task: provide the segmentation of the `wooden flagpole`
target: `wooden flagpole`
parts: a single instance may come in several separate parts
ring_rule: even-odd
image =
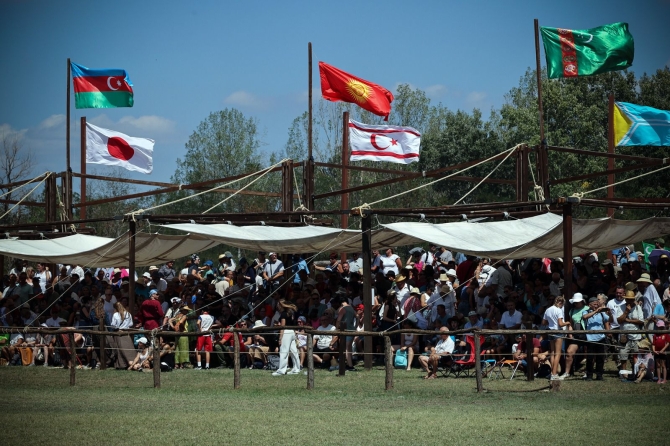
[[[305,204],[310,210],[314,210],[314,169],[313,146],[313,98],[312,91],[313,87],[312,80],[312,44],[310,41],[308,44],[308,120],[308,159],[306,160],[304,176],[305,188]]]
[[[536,54],[536,72],[538,99],[539,124],[540,136],[540,145],[537,154],[538,160],[537,158],[538,173],[544,193],[545,198],[548,199],[549,195],[548,181],[549,177],[548,172],[548,158],[547,145],[545,136],[543,115],[542,92],[541,66],[540,57],[539,34],[539,23],[538,19],[534,19],[535,46]]]
[[[86,210],[86,139],[86,118],[85,116],[80,119],[81,127],[80,133],[81,141],[81,162],[80,193],[80,212],[79,219],[84,221],[87,217]],[[85,227],[85,223],[81,223],[81,227]]]

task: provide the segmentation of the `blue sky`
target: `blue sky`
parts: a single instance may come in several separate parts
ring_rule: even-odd
[[[90,68],[126,68],[135,87],[134,108],[72,110],[72,169],[79,173],[79,118],[83,116],[100,126],[156,141],[153,174],[127,173],[132,178],[167,182],[176,169],[176,159],[185,153],[184,145],[192,131],[210,112],[233,106],[260,123],[264,153],[283,149],[292,120],[307,109],[307,42],[313,43],[314,89],[320,89],[317,64],[320,60],[391,89],[404,82],[426,91],[433,103],[442,103],[452,109],[488,109],[502,105],[504,93],[516,85],[527,68],[535,65],[533,19],[538,18],[541,25],[581,29],[626,20],[635,39],[636,52],[633,71],[652,73],[670,63],[670,0],[625,1],[613,0],[539,2],[535,1],[350,1],[328,2],[306,1],[110,1],[0,1],[0,51],[5,69],[0,70],[0,132],[20,132],[24,146],[35,152],[34,174],[65,169],[66,58]],[[112,172],[107,167],[88,165],[102,175]],[[315,102],[322,100],[315,92]]]

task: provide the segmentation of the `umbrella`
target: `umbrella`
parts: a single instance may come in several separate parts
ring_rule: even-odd
[[[667,255],[670,259],[670,251],[663,249],[655,249],[651,251],[651,252],[648,256],[648,260],[650,264],[655,266],[662,255]]]
[[[411,254],[420,253],[424,252],[424,249],[420,247],[415,247],[408,252]]]

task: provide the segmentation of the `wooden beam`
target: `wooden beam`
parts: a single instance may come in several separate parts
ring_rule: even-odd
[[[552,185],[561,184],[604,176],[605,175],[622,173],[640,169],[648,168],[659,167],[659,162],[652,162],[650,163],[641,163],[630,166],[614,169],[610,169],[599,172],[574,176],[550,181]]]
[[[579,155],[583,155],[601,157],[605,157],[615,159],[619,159],[636,161],[647,162],[663,162],[663,159],[629,155],[620,154],[604,152],[599,152],[587,150],[573,148],[554,146],[547,146],[547,149],[561,152],[574,153]]]

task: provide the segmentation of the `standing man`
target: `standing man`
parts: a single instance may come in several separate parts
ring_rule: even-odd
[[[176,271],[174,269],[174,260],[170,260],[165,263],[165,264],[161,266],[158,272],[162,274],[165,281],[168,282],[173,281],[171,280],[178,276],[177,275]]]
[[[269,260],[265,264],[262,275],[266,289],[270,294],[280,287],[280,281],[284,274],[284,266],[282,262],[277,259],[277,254],[272,251],[269,255]]]
[[[382,261],[380,253],[378,249],[372,251],[371,272],[371,273],[376,275],[378,272],[382,272]]]
[[[136,328],[142,327],[146,330],[152,330],[160,327],[164,318],[164,313],[161,305],[159,301],[159,297],[158,290],[152,289],[149,293],[149,298],[141,303],[138,315],[139,323]]]
[[[595,359],[595,366],[596,380],[602,381],[603,377],[605,353],[605,334],[593,334],[587,333],[586,338],[589,342],[586,366],[586,373],[585,380],[589,381],[593,379],[593,364]],[[597,297],[591,297],[588,302],[590,309],[586,312],[582,313],[582,319],[584,322],[586,330],[609,330],[610,327],[609,322],[611,318],[610,310],[606,307],[601,307]]]
[[[635,292],[630,290],[625,293],[626,306],[624,312],[617,318],[622,330],[640,330],[644,323],[644,318],[642,308],[637,304],[636,299]],[[622,334],[620,337],[620,343],[624,345],[619,349],[619,354],[620,368],[625,370],[625,365],[628,359],[628,354],[638,352],[638,344],[642,337],[640,334]]]

